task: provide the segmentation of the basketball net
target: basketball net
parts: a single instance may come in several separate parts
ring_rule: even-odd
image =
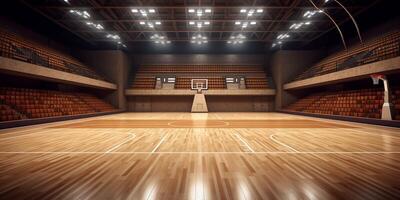
[[[373,74],[369,76],[372,78],[373,82],[374,85],[378,85],[379,84],[379,80],[384,80],[385,78],[385,76],[381,74]]]
[[[201,93],[201,92],[203,88],[203,84],[202,83],[198,83],[196,84],[197,92],[197,93]]]

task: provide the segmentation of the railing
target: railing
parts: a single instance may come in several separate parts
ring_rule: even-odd
[[[297,80],[301,80],[330,73],[352,68],[362,65],[392,58],[400,56],[400,36],[397,36],[392,39],[385,39],[378,44],[367,45],[360,48],[354,50],[347,55],[343,56],[335,60],[325,62],[322,64],[313,66],[294,79]]]
[[[35,47],[34,46],[30,46],[24,43],[14,39],[0,35],[0,56],[18,60],[38,65],[57,70],[76,74],[92,78],[102,80],[106,80],[97,74],[92,70],[87,67],[80,64],[81,63],[74,62],[67,58],[62,57]]]

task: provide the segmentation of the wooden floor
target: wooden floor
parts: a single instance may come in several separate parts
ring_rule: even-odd
[[[0,199],[93,199],[97,200],[124,199],[244,199],[248,200],[261,199],[400,199],[400,129],[275,113],[211,113],[207,114],[173,113],[125,113],[113,115],[11,129],[0,130]]]

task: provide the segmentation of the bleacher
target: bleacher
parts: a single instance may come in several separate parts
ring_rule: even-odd
[[[350,48],[346,51],[341,51],[331,55],[323,59],[305,71],[295,78],[295,80],[300,80],[322,75],[330,73],[355,67],[366,64],[388,59],[396,57],[400,55],[400,31],[397,30],[371,40],[367,41],[362,44],[356,45]]]
[[[384,93],[382,89],[362,89],[360,90],[353,90],[333,92],[327,92],[312,94],[301,99],[285,108],[285,110],[292,111],[311,113],[331,115],[335,115],[359,117],[380,119],[381,117],[382,106],[384,101]],[[400,88],[397,88],[392,91],[392,102],[394,105],[397,112],[396,119],[400,121]]]
[[[50,68],[57,70],[75,74],[83,76],[100,80],[105,80],[105,78],[101,76],[95,71],[78,60],[69,55],[46,46],[36,42],[30,41],[26,39],[16,35],[0,30],[0,56],[14,59]]]
[[[2,116],[0,121],[6,121],[23,119],[40,118],[73,115],[86,114],[90,113],[110,111],[115,110],[112,106],[89,94],[56,91],[52,90],[44,90],[21,88],[0,87],[0,103]]]
[[[265,89],[270,88],[268,78],[264,70],[263,66],[258,65],[254,66],[238,65],[148,65],[138,67],[130,88],[137,89],[154,89],[156,84],[156,77],[163,76],[171,76],[176,77],[175,89],[191,89],[191,79],[208,79],[208,85],[209,89],[226,89],[225,77],[234,76],[241,76],[245,77],[246,83],[246,88],[253,89]]]

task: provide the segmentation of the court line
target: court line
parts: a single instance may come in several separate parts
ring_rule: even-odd
[[[155,153],[155,152],[159,147],[165,139],[166,137],[166,135],[164,135],[160,141],[150,153]]]
[[[122,142],[117,145],[116,145],[108,150],[109,151],[104,152],[107,154],[110,153],[114,150],[118,148],[122,145],[128,142],[136,137],[137,136],[133,133],[129,133],[128,135],[128,139],[126,139],[126,140]]]
[[[255,152],[245,140],[244,142],[244,139],[237,133],[234,135],[247,147],[250,151],[254,153]],[[242,144],[241,146],[243,146]]]
[[[273,137],[277,135],[275,134],[273,134],[269,136],[270,139],[276,143],[280,144],[281,145],[286,147],[295,152],[301,152],[292,147],[284,143],[279,141],[280,140],[278,140]]]
[[[108,154],[400,154],[400,151],[369,151],[371,152],[365,151],[366,152],[360,151],[350,152],[342,151],[332,152],[328,151],[324,152],[325,151],[314,152],[310,151],[306,152],[297,151],[299,152],[278,151],[256,152],[242,152],[244,151],[236,152],[129,152],[120,152],[116,151],[118,152],[111,152],[107,153]],[[88,152],[71,151],[49,152],[37,151],[33,151],[31,152],[0,152],[0,154],[102,154],[106,155],[106,154],[106,152],[92,152],[88,151]]]

